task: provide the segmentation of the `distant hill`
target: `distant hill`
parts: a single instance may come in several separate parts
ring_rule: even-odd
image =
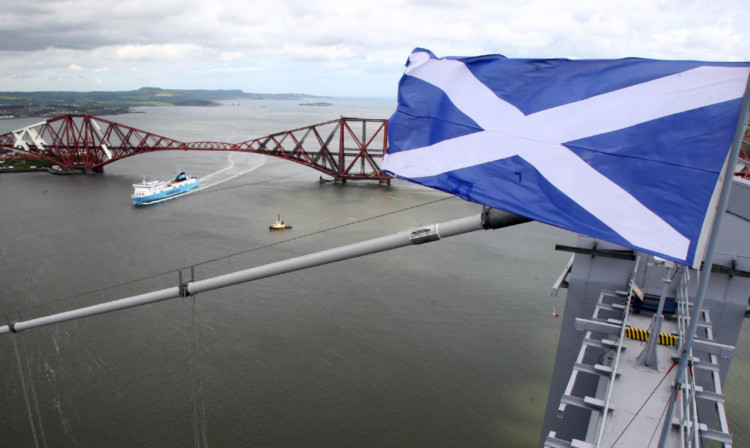
[[[184,106],[207,106],[218,105],[217,101],[246,99],[257,100],[261,99],[282,100],[307,100],[320,98],[311,95],[292,93],[272,94],[247,93],[240,90],[187,90],[165,89],[153,87],[144,87],[137,90],[112,92],[104,91],[81,92],[59,91],[19,92],[0,92],[0,117],[7,118],[54,116],[65,114],[80,113],[96,115],[109,115],[127,113],[132,107],[177,105]]]

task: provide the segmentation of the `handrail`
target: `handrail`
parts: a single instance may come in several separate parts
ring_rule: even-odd
[[[694,372],[692,365],[693,354],[692,347],[687,354],[690,365],[683,373],[680,383],[685,386],[679,396],[680,410],[679,422],[680,426],[680,441],[682,447],[700,447],[700,423],[697,408],[696,386]],[[682,352],[691,318],[688,290],[689,277],[689,269],[683,267],[677,291],[678,299],[678,332],[679,340],[678,353]],[[699,316],[700,312],[694,315]]]
[[[626,324],[629,313],[631,301],[636,286],[635,281],[637,271],[641,255],[636,256],[629,286],[622,323],[619,335],[618,345],[616,351],[612,372],[607,389],[607,393],[602,413],[602,417],[600,421],[599,431],[596,440],[596,448],[599,448],[606,424],[606,420],[608,415],[612,392],[614,387],[614,383],[616,378],[621,354],[623,352],[622,348],[625,338]]]

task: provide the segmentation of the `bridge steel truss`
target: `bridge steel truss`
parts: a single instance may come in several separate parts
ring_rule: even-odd
[[[204,141],[200,142],[183,142],[90,115],[64,115],[34,124],[0,136],[0,147],[18,150],[47,159],[66,170],[102,171],[105,165],[135,155],[157,151],[184,150],[248,152],[270,156],[292,161],[313,168],[341,182],[349,180],[376,180],[382,183],[388,183],[391,177],[381,171],[380,167],[387,145],[387,119],[342,118],[237,143]]]
[[[215,142],[183,142],[90,115],[63,115],[0,135],[0,147],[19,150],[48,159],[65,170],[101,171],[105,165],[127,157],[148,152],[174,150],[229,151],[256,153],[293,161],[317,170],[342,182],[349,180],[376,180],[382,183],[388,183],[391,177],[380,170],[380,164],[387,146],[387,119],[342,118],[237,143]],[[735,172],[736,176],[750,180],[750,133],[744,137]]]

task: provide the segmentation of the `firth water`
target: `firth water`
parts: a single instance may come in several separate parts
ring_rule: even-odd
[[[0,432],[3,446],[144,447],[210,446],[217,447],[487,447],[534,446],[538,444],[561,319],[552,315],[564,307],[564,296],[552,298],[549,290],[570,255],[554,251],[554,244],[575,244],[575,235],[537,222],[506,229],[478,232],[229,287],[195,296],[0,336]],[[55,176],[44,173],[0,174],[0,304],[6,320],[27,319],[170,287],[192,275],[198,280],[435,223],[478,214],[481,206],[397,180],[387,187],[375,183],[319,184],[319,172],[290,162],[253,154],[169,151],[135,156],[106,166],[103,175]],[[395,109],[394,101],[333,99],[328,107],[300,106],[298,101],[246,101],[209,108],[147,108],[107,119],[179,140],[239,142],[340,117],[388,118]],[[750,445],[749,399],[750,331],[742,331],[726,389],[730,425],[737,446]],[[152,206],[137,208],[131,202],[132,185],[144,177],[169,179],[181,170],[201,178],[200,191]],[[0,120],[0,134],[40,120]],[[280,233],[267,230],[278,214],[294,228]]]

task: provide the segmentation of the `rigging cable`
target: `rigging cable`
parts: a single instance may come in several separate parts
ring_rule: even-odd
[[[675,366],[677,364],[673,362],[672,366],[670,367],[659,382],[654,388],[647,398],[646,398],[641,406],[636,413],[634,413],[632,417],[628,423],[620,434],[610,447],[614,447],[617,442],[627,430],[632,423],[635,419],[640,413],[656,391],[666,378]],[[657,426],[658,429],[658,423]]]
[[[27,367],[29,374],[29,384],[32,398],[34,403],[34,407],[38,422],[42,445],[43,447],[47,447],[46,439],[40,410],[35,385],[33,379],[32,360],[26,345],[25,339],[21,338],[21,350],[26,354],[25,356],[27,363]]]
[[[665,416],[667,411],[667,408],[671,399],[671,396],[670,399],[666,400],[665,404],[659,419],[656,424],[654,430],[647,446],[651,446],[651,441],[652,443],[653,439],[660,427],[660,424],[662,420]]]
[[[11,334],[13,342],[16,358],[26,406],[34,442],[34,447],[39,448],[39,442],[33,416],[27,387],[25,378],[26,374],[22,366],[18,345],[16,339],[17,334]]]
[[[208,448],[205,410],[203,396],[202,378],[199,364],[195,358],[197,353],[197,332],[195,318],[195,295],[190,295],[192,306],[186,305],[186,325],[187,339],[190,360],[191,386],[193,397],[193,427],[196,446]],[[191,274],[194,267],[226,259],[297,240],[380,218],[455,198],[455,196],[448,196],[442,198],[366,218],[313,232],[307,234],[234,253],[201,262],[188,267],[184,267],[177,270],[180,276],[183,269],[191,268]],[[172,270],[100,288],[25,308],[26,311],[43,306],[55,304],[139,282],[159,277],[176,271]],[[13,338],[17,361],[22,383],[29,419],[36,448],[40,448],[33,416],[24,374],[17,345],[15,338]],[[42,436],[43,446],[46,448],[46,442],[41,424],[41,419],[35,393],[33,393]],[[32,382],[32,393],[34,391]]]
[[[282,244],[320,234],[334,230],[384,217],[447,200],[456,198],[454,195],[442,198],[374,216],[309,233],[304,235],[260,246],[197,263],[191,267],[199,266],[227,259]],[[178,271],[182,269],[190,268],[191,266],[184,266],[177,269],[172,269],[159,273],[94,289],[81,293],[48,302],[37,304],[18,311],[27,311],[44,306],[55,304],[83,297],[92,294],[107,291],[119,287],[125,286],[143,281],[152,279]]]
[[[191,381],[191,388],[193,407],[193,427],[195,443],[196,447],[201,447],[208,448],[207,435],[207,430],[203,392],[202,379],[199,362],[197,358],[198,344],[195,305],[195,294],[184,298],[186,341],[188,346],[189,362]]]

